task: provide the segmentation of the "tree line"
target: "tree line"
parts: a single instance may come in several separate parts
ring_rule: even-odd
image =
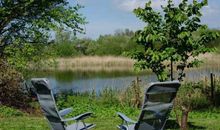
[[[143,45],[138,44],[135,40],[135,32],[131,30],[127,29],[121,30],[123,29],[117,29],[114,34],[102,35],[101,35],[95,40],[94,40],[90,38],[78,38],[73,35],[68,31],[60,30],[58,34],[57,32],[55,38],[53,41],[50,45],[46,47],[46,51],[52,52],[54,57],[65,57],[86,56],[102,56],[106,55],[117,56],[129,56],[128,53],[138,51],[143,51],[144,49]],[[217,52],[220,45],[220,38],[218,38],[210,42],[206,43],[206,46],[210,48],[216,48]],[[209,31],[216,32],[220,32],[219,30],[211,29],[209,29]],[[198,33],[194,33],[194,37],[198,37],[199,31]]]

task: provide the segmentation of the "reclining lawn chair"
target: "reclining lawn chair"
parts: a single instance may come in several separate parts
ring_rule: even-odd
[[[121,125],[117,125],[120,130],[163,130],[167,120],[170,112],[173,106],[173,101],[180,86],[180,83],[177,81],[173,81],[171,82],[159,82],[151,83],[149,87],[147,88],[146,89],[145,93],[145,97],[140,115],[138,121],[134,121],[129,118],[123,114],[119,112],[117,113],[118,115],[122,120],[123,121]]]
[[[34,78],[36,79],[32,79],[31,81],[33,85],[36,90],[37,96],[42,110],[50,125],[52,130],[87,130],[95,126],[94,124],[86,124],[83,120],[91,116],[92,113],[90,112],[85,113],[77,116],[75,117],[64,119],[64,116],[70,113],[72,110],[73,109],[69,108],[59,111],[58,110],[56,106],[54,97],[52,92],[51,87],[48,80],[43,78]],[[77,123],[69,125],[66,123],[70,121],[74,121]]]

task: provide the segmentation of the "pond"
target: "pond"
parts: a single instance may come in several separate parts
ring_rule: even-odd
[[[125,72],[83,72],[77,71],[75,72],[69,71],[65,72],[43,72],[33,73],[31,77],[41,77],[48,78],[53,89],[54,93],[65,92],[89,92],[94,91],[97,93],[101,92],[104,89],[122,90],[127,88],[127,87],[131,86],[132,82],[133,81],[134,81],[138,76],[141,81],[140,83],[142,86],[146,85],[151,82],[157,81],[156,75],[152,73],[148,73],[144,72],[143,73]],[[195,70],[188,71],[186,74],[186,80],[191,81],[197,81],[203,79],[210,76],[210,73],[214,73],[216,76],[220,76],[220,69],[193,69]]]

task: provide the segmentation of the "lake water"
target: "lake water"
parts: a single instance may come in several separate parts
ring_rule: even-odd
[[[42,72],[40,73],[36,73],[31,76],[32,77],[41,77],[48,78],[53,89],[54,93],[65,92],[89,92],[94,91],[98,93],[104,89],[108,89],[109,88],[119,90],[124,89],[130,86],[131,86],[132,82],[137,78],[137,75],[141,81],[140,83],[142,86],[147,84],[151,82],[157,81],[156,75],[152,73],[143,73],[139,74],[128,72],[95,72],[97,73],[91,72],[59,72],[47,73]],[[204,78],[205,77],[209,77],[210,73],[214,73],[216,76],[220,76],[220,69],[197,69],[199,70],[194,70],[186,73],[186,80],[191,81],[197,81]]]

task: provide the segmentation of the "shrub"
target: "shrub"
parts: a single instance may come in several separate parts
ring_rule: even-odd
[[[143,89],[142,91],[143,87],[140,84],[141,81],[138,76],[134,81],[133,79],[131,86],[129,87],[123,92],[119,95],[119,99],[122,105],[126,105],[131,106],[136,108],[140,108],[142,105],[142,100],[144,96],[143,97],[144,93],[143,95]]]
[[[79,51],[78,53],[74,45],[75,44],[69,43],[57,43],[53,45],[52,50],[53,51],[55,52],[55,55],[62,57],[69,57],[79,55]]]
[[[206,95],[203,92],[203,90],[201,82],[197,83],[185,83],[180,87],[179,91],[175,100],[175,104],[174,109],[176,116],[177,121],[183,130],[187,128],[188,116],[190,112],[194,109],[200,108],[204,108],[208,105],[210,104],[208,100]]]
[[[3,60],[0,60],[0,105],[13,106],[17,108],[25,108],[29,105],[27,103],[29,98],[24,94],[24,90],[22,88],[22,84],[21,84],[23,80],[21,74],[16,71],[8,66],[6,64]]]

